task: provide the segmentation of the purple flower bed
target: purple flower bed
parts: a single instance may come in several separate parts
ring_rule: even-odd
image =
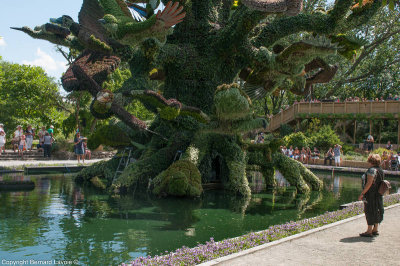
[[[204,244],[200,244],[193,248],[183,247],[171,253],[163,255],[151,257],[140,257],[134,260],[131,265],[194,265],[231,254],[286,237],[302,232],[358,215],[363,213],[363,207],[362,203],[358,203],[341,210],[326,213],[316,217],[294,222],[292,221],[285,224],[272,226],[265,230],[258,232],[253,232],[236,238],[228,239],[216,242],[212,238]],[[400,194],[393,194],[384,197],[384,205],[389,206],[400,202]]]

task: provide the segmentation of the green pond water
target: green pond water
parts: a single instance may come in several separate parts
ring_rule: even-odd
[[[201,198],[193,200],[185,199],[159,199],[145,193],[115,197],[90,189],[80,187],[73,182],[71,176],[65,175],[34,176],[2,175],[0,179],[29,180],[35,181],[36,187],[33,191],[17,192],[0,192],[0,260],[77,260],[82,265],[114,265],[129,261],[138,256],[157,255],[184,246],[192,247],[213,237],[216,241],[267,228],[272,225],[319,215],[327,211],[337,210],[341,204],[355,201],[361,190],[359,177],[339,175],[318,174],[324,181],[324,190],[307,196],[296,196],[291,188],[282,187],[274,191],[264,191],[262,182],[253,181],[252,188],[255,192],[249,201],[232,196],[222,191],[207,190]],[[397,192],[399,181],[392,181],[393,192]]]

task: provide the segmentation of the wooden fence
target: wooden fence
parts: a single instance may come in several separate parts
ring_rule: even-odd
[[[273,116],[270,120],[267,131],[272,132],[280,128],[281,125],[291,123],[297,119],[301,118],[302,114],[307,115],[308,118],[317,117],[321,114],[328,114],[327,118],[335,118],[341,114],[352,114],[356,115],[358,114],[373,115],[374,118],[388,119],[387,114],[392,114],[394,119],[399,119],[400,109],[400,101],[387,101],[383,102],[331,102],[309,103],[297,103],[291,106],[287,109]],[[382,113],[382,117],[378,115]],[[357,120],[354,116],[353,120]]]

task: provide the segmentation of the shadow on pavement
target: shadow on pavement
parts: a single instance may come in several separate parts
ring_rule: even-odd
[[[351,237],[343,238],[339,241],[345,243],[349,243],[366,242],[373,242],[374,240],[374,238],[372,237],[367,237],[353,236],[355,237]]]

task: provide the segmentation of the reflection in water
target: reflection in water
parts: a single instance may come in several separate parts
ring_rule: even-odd
[[[191,247],[209,240],[212,236],[216,241],[240,235],[248,232],[262,230],[272,225],[314,216],[332,210],[338,209],[339,205],[356,200],[361,190],[359,178],[342,176],[333,177],[329,175],[323,176],[325,189],[321,192],[313,192],[308,195],[300,195],[281,178],[278,182],[282,187],[267,191],[260,190],[264,183],[256,177],[250,185],[258,192],[248,198],[238,197],[222,191],[206,191],[200,198],[191,200],[175,198],[159,199],[145,193],[136,193],[135,197],[128,195],[114,197],[86,188],[79,187],[73,183],[70,176],[27,176],[15,175],[1,177],[5,179],[32,180],[37,184],[35,190],[28,192],[0,192],[0,257],[10,259],[57,259],[72,260],[77,259],[83,264],[116,264],[128,261],[138,256],[159,254],[185,245]],[[398,183],[394,182],[391,187],[398,189]]]

